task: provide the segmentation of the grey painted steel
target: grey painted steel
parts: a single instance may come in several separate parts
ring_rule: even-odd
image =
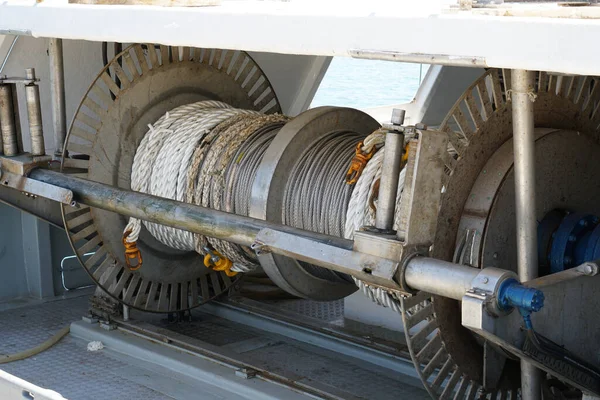
[[[412,385],[417,387],[421,386],[412,363],[406,359],[383,352],[352,341],[348,338],[332,335],[328,332],[320,332],[311,327],[302,325],[301,321],[288,322],[273,316],[265,315],[261,309],[254,310],[228,302],[211,302],[204,307],[202,311],[225,319],[284,336],[348,356],[354,357],[377,366],[397,372]]]
[[[59,203],[43,198],[37,198],[27,197],[21,192],[8,188],[0,187],[0,202],[35,216],[59,228],[63,228],[63,222]]]
[[[67,129],[66,116],[66,105],[65,98],[64,75],[63,44],[62,39],[52,38],[49,41],[50,93],[51,93],[52,115],[54,129],[55,149],[54,154],[57,158],[62,155]]]
[[[0,142],[2,146],[3,154],[7,156],[13,156],[18,154],[18,145],[15,121],[14,120],[14,114],[12,94],[12,88],[10,84],[0,84],[0,122],[1,138]]]
[[[470,260],[469,265],[476,267],[490,267],[507,268],[517,272],[516,234],[516,224],[504,222],[515,219],[515,196],[513,142],[512,137],[501,146],[489,160],[479,174],[465,205],[458,232],[473,231],[472,249],[464,249]],[[535,146],[536,158],[536,211],[538,220],[555,208],[562,208],[577,212],[587,212],[593,214],[600,214],[600,205],[596,200],[600,194],[596,171],[600,170],[600,158],[596,157],[600,149],[598,141],[586,134],[579,134],[574,130],[560,130],[545,128],[535,128],[536,140]],[[510,238],[509,246],[504,238]]]
[[[71,335],[86,341],[99,340],[106,346],[107,350],[116,352],[145,365],[151,371],[177,373],[190,377],[199,382],[214,387],[213,396],[223,398],[276,400],[281,399],[293,399],[298,400],[310,398],[297,387],[291,388],[279,382],[275,383],[261,379],[242,379],[235,374],[236,366],[222,361],[217,363],[214,358],[215,353],[209,354],[216,349],[204,343],[139,322],[127,324],[130,326],[110,331],[103,330],[98,324],[89,324],[85,322],[75,322],[71,324]],[[161,341],[158,337],[165,337],[166,332],[173,336],[174,342]],[[191,344],[186,347],[180,345],[180,338]],[[201,392],[196,394],[195,398],[203,397]],[[144,329],[148,334],[143,334]],[[137,329],[131,329],[139,325]]]
[[[45,155],[45,145],[43,133],[42,118],[41,112],[39,88],[36,83],[32,83],[25,86],[26,101],[28,117],[31,146],[31,153],[35,156],[40,156]],[[26,70],[27,79],[35,80],[35,71],[32,67]]]
[[[461,300],[464,295],[472,286],[472,282],[481,270],[470,267],[459,265],[444,261],[425,257],[413,257],[406,266],[404,277],[407,284],[410,288],[450,298],[457,300]]]
[[[535,145],[533,101],[535,101],[534,94],[535,75],[533,71],[512,70],[512,102],[515,172],[516,206],[518,273],[520,281],[528,281],[537,277],[538,260],[537,255],[537,226],[535,182]],[[539,370],[524,360],[521,360],[521,389],[524,400],[541,400],[541,384],[542,376]]]
[[[404,135],[400,133],[392,131],[387,131],[385,139],[384,156],[382,166],[382,170],[379,188],[376,218],[375,224],[376,228],[386,231],[391,231],[393,227],[396,204],[396,198],[398,187],[398,181],[401,168],[402,157],[404,148]],[[404,117],[402,114],[402,121]]]
[[[69,205],[73,204],[73,193],[69,190],[58,187],[54,185],[49,185],[24,176],[5,171],[0,170],[1,184],[5,186],[19,191],[26,196],[31,196],[35,199],[39,196],[61,203]]]
[[[305,148],[328,132],[345,130],[362,133],[366,136],[379,128],[379,124],[366,114],[354,109],[334,107],[317,107],[299,115],[281,129],[265,153],[263,157],[253,184],[249,216],[281,224],[284,190],[293,166],[301,157]],[[277,285],[290,293],[300,297],[305,297],[321,300],[331,300],[347,296],[356,290],[356,286],[352,283],[330,282],[309,274],[296,260],[273,254],[265,254],[260,261],[264,270]]]

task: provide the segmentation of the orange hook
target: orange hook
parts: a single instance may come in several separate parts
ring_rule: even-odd
[[[123,234],[122,242],[125,248],[125,259],[127,267],[132,271],[138,270],[142,266],[143,262],[142,256],[140,251],[137,246],[137,241],[133,242],[129,242],[126,240],[131,233],[130,229]],[[138,260],[133,266],[132,264],[132,260]]]
[[[367,163],[377,151],[375,146],[372,147],[371,151],[367,153],[362,150],[363,144],[363,140],[356,145],[355,155],[352,160],[349,168],[346,175],[346,184],[355,184],[358,180],[364,169]]]

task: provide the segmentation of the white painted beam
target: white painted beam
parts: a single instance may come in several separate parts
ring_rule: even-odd
[[[0,4],[0,32],[17,32],[38,37],[55,37],[101,41],[146,42],[268,52],[330,56],[347,56],[354,50],[442,56],[446,59],[476,57],[492,67],[529,69],[581,74],[600,75],[600,53],[593,51],[593,38],[600,37],[600,18],[550,18],[527,15],[523,17],[483,15],[474,11],[448,12],[442,1],[424,0],[351,2],[306,0],[299,2],[224,1],[219,7],[98,6],[67,4],[65,0],[48,0],[38,4],[31,0],[23,1],[17,0]]]

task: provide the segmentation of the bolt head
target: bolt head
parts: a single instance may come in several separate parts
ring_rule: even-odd
[[[483,277],[482,280],[483,283],[486,284],[490,281],[489,280],[487,277]]]
[[[575,242],[577,239],[578,238],[574,235],[570,235],[568,239],[569,242]]]

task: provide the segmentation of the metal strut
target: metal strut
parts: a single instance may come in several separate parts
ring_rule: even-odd
[[[534,91],[535,75],[533,71],[519,70],[512,70],[512,105],[514,148],[515,187],[516,199],[516,217],[518,269],[519,281],[525,282],[536,278],[538,273],[537,230],[535,184],[535,147],[533,103],[536,95]],[[521,359],[521,381],[522,399],[527,400],[541,400],[541,371],[526,361]]]

